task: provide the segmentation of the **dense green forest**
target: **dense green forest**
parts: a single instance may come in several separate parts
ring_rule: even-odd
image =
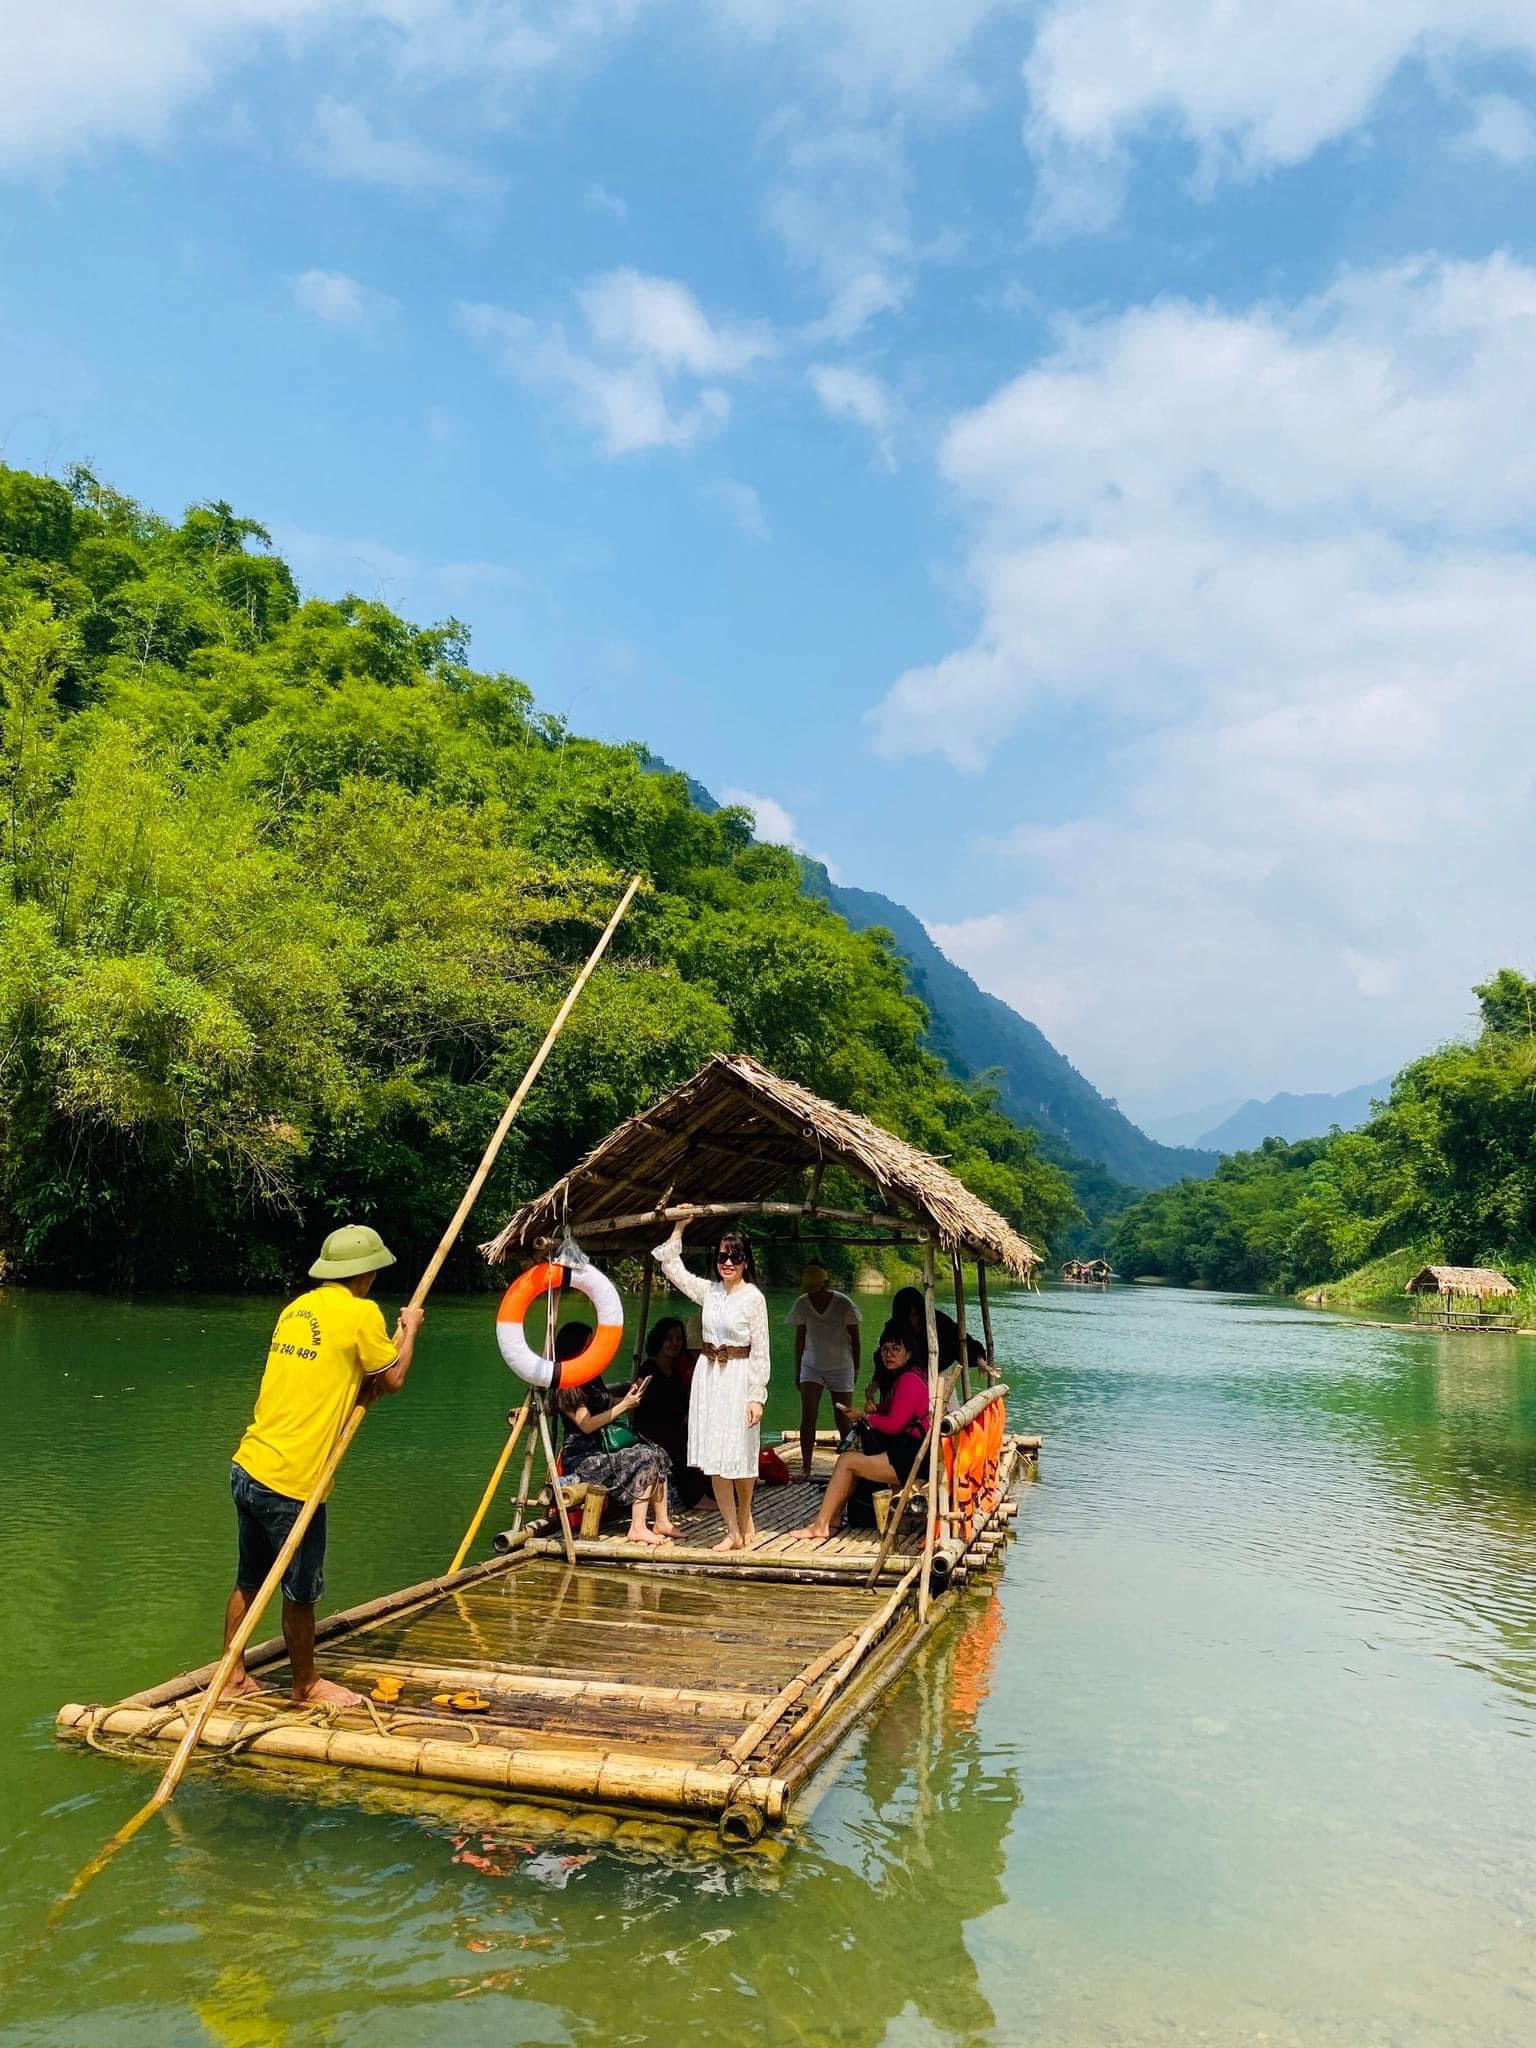
[[[890,947],[805,895],[795,855],[753,843],[748,813],[698,809],[681,774],[652,773],[644,747],[598,744],[540,711],[523,682],[470,666],[467,631],[455,621],[419,628],[374,601],[305,599],[260,526],[213,502],[171,525],[77,469],[64,482],[0,467],[0,1255],[12,1275],[66,1283],[263,1284],[287,1277],[316,1232],[344,1215],[367,1216],[409,1257],[433,1243],[508,1093],[630,872],[648,882],[566,1031],[482,1202],[486,1228],[614,1124],[724,1048],[740,1049],[950,1159],[960,1177],[1044,1245],[1076,1218],[1070,1183],[982,1087],[957,1083],[922,1042],[927,1019]]]
[[[1448,1044],[1408,1065],[1393,1082],[1388,1100],[1357,1130],[1290,1144],[1272,1138],[1258,1150],[1227,1157],[1209,1180],[1185,1181],[1142,1198],[1114,1223],[1110,1256],[1127,1277],[1150,1275],[1235,1289],[1288,1290],[1332,1279],[1405,1248],[1450,1263],[1519,1266],[1536,1254],[1536,983],[1507,967],[1478,989],[1480,1028],[1469,1042]]]

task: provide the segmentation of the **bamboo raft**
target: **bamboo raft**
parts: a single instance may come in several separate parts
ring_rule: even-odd
[[[681,1518],[681,1542],[661,1554],[612,1536],[577,1542],[573,1568],[548,1517],[511,1537],[502,1555],[336,1614],[319,1625],[327,1672],[368,1693],[384,1678],[400,1681],[398,1701],[330,1714],[287,1706],[288,1673],[280,1637],[252,1648],[248,1668],[271,1691],[225,1699],[205,1727],[202,1752],[248,1763],[297,1765],[497,1798],[592,1805],[624,1815],[713,1823],[724,1841],[745,1844],[791,1820],[795,1803],[850,1729],[944,1621],[966,1584],[996,1562],[1017,1506],[1006,1492],[943,1572],[944,1586],[920,1622],[914,1592],[924,1533],[915,1523],[894,1538],[874,1590],[867,1584],[880,1544],[875,1531],[851,1531],[821,1544],[787,1543],[782,1532],[815,1511],[817,1481],[763,1491],[757,1543],[745,1553],[710,1553],[720,1525],[712,1507]],[[188,1711],[213,1672],[212,1663],[108,1705],[66,1704],[57,1715],[58,1732],[102,1747],[141,1746],[147,1755],[182,1738]],[[1006,1482],[1036,1469],[1038,1439],[1009,1440]],[[490,1705],[472,1717],[432,1705],[435,1694],[477,1690]],[[832,1450],[818,1448],[816,1466],[830,1471]]]
[[[529,1430],[514,1526],[496,1537],[493,1557],[329,1616],[316,1629],[327,1672],[367,1695],[359,1708],[294,1708],[281,1638],[248,1648],[246,1666],[265,1690],[220,1699],[198,1737],[198,1756],[329,1774],[359,1786],[418,1787],[425,1802],[455,1792],[490,1801],[602,1808],[608,1815],[705,1825],[738,1846],[792,1823],[827,1760],[1001,1555],[1017,1512],[1016,1483],[1037,1473],[1040,1439],[1008,1433],[992,1338],[986,1265],[1027,1278],[1039,1260],[1012,1229],[927,1155],[737,1056],[724,1056],[594,1149],[554,1190],[519,1211],[486,1254],[553,1247],[568,1229],[611,1252],[652,1244],[674,1217],[760,1216],[819,1242],[906,1244],[923,1258],[931,1413],[939,1416],[880,1530],[847,1529],[817,1544],[787,1537],[814,1516],[835,1458],[835,1437],[818,1438],[812,1479],[756,1492],[757,1539],[743,1551],[714,1551],[723,1527],[712,1504],[679,1516],[679,1542],[655,1549],[613,1534],[577,1535],[560,1493],[522,1525],[535,1432]],[[57,1732],[100,1749],[144,1757],[184,1739],[217,1666],[212,1662],[113,1703],[62,1706]],[[818,1191],[829,1164],[875,1186],[885,1206],[872,1212],[820,1208]],[[938,1250],[947,1252],[954,1289],[950,1368],[942,1371],[935,1290]],[[964,1255],[973,1257],[984,1345],[967,1348]],[[809,1183],[801,1202],[768,1199],[800,1170]],[[641,1357],[652,1291],[647,1262],[635,1356]],[[458,1691],[479,1696],[472,1713],[439,1702]],[[972,1356],[993,1383],[971,1392]],[[548,1464],[553,1458],[546,1407],[539,1426]]]

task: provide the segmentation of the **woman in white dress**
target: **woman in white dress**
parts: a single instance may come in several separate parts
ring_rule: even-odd
[[[769,1324],[766,1300],[758,1287],[749,1244],[739,1231],[722,1232],[717,1244],[715,1280],[706,1282],[689,1272],[682,1260],[683,1224],[677,1223],[668,1241],[652,1252],[673,1287],[701,1306],[703,1341],[692,1382],[688,1430],[688,1463],[708,1474],[727,1534],[714,1548],[725,1550],[744,1548],[756,1539],[751,1499],[758,1471],[759,1433],[770,1369]]]

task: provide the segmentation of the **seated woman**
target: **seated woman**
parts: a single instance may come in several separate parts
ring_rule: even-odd
[[[689,1349],[685,1327],[678,1317],[666,1316],[659,1319],[648,1332],[645,1346],[643,1394],[634,1414],[634,1424],[640,1436],[666,1451],[681,1506],[688,1510],[710,1491],[706,1474],[687,1463],[688,1415],[695,1356]]]
[[[841,1451],[817,1517],[806,1526],[789,1533],[793,1539],[823,1541],[836,1532],[848,1500],[860,1479],[888,1488],[902,1485],[926,1438],[930,1409],[925,1347],[916,1347],[908,1333],[891,1322],[886,1325],[877,1348],[872,1386],[878,1397],[875,1406],[855,1424],[849,1441],[857,1440],[857,1447]]]
[[[582,1385],[558,1388],[555,1399],[563,1424],[562,1464],[565,1477],[598,1486],[631,1510],[629,1540],[655,1547],[676,1535],[667,1509],[667,1485],[671,1467],[666,1451],[639,1437],[628,1419],[644,1397],[647,1382],[642,1380],[615,1398],[600,1378]],[[554,1349],[556,1359],[565,1362],[576,1356],[594,1336],[590,1325],[573,1321],[557,1331]],[[647,1520],[654,1509],[654,1530]]]
[[[920,1348],[926,1351],[926,1320],[923,1294],[917,1287],[903,1287],[892,1300],[891,1322],[906,1331]],[[938,1369],[942,1373],[957,1363],[959,1356],[959,1330],[955,1319],[942,1309],[936,1309],[936,1325],[938,1341]],[[988,1363],[984,1345],[968,1333],[966,1339],[966,1363],[970,1369],[984,1373],[991,1381],[1002,1377],[997,1369]]]

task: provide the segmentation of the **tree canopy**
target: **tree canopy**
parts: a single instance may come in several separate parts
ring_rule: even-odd
[[[1536,1252],[1536,983],[1507,966],[1478,988],[1479,1029],[1470,1039],[1441,1047],[1406,1066],[1369,1122],[1356,1130],[1288,1145],[1278,1140],[1224,1160],[1210,1181],[1184,1181],[1139,1200],[1112,1226],[1112,1255],[1119,1270],[1239,1289],[1284,1289],[1334,1279],[1375,1258],[1416,1244],[1430,1247],[1449,1264],[1501,1264],[1526,1261]]]
[[[169,524],[77,468],[63,482],[0,466],[0,1253],[15,1272],[55,1280],[258,1285],[290,1274],[298,1251],[343,1215],[367,1216],[408,1256],[433,1243],[503,1103],[630,872],[649,882],[584,996],[502,1158],[484,1210],[492,1216],[551,1180],[597,1137],[723,1049],[738,1049],[933,1151],[1034,1240],[1045,1244],[1077,1215],[1068,1180],[999,1109],[994,1089],[957,1082],[922,1044],[927,1019],[888,940],[857,932],[804,890],[795,855],[754,841],[747,812],[697,808],[682,773],[656,773],[644,746],[600,744],[541,711],[523,681],[469,666],[469,632],[455,620],[419,628],[373,600],[306,598],[260,526],[214,501]]]

